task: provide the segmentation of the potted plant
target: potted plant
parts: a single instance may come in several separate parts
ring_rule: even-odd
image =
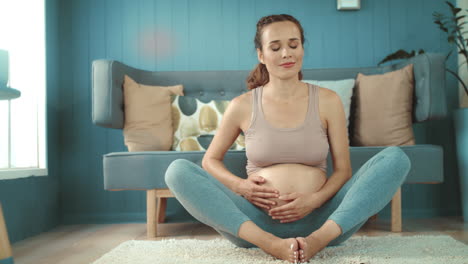
[[[454,110],[453,114],[455,130],[457,154],[459,173],[461,201],[464,222],[468,222],[468,108],[459,108]],[[451,2],[446,2],[450,9],[451,13],[449,16],[435,12],[433,14],[434,23],[438,25],[441,30],[447,33],[447,40],[449,44],[457,46],[458,51],[464,58],[464,62],[459,65],[464,72],[468,71],[467,63],[468,61],[468,52],[466,49],[468,45],[468,41],[464,36],[468,31],[464,31],[464,25],[468,23],[464,21],[465,15],[456,16],[462,9],[454,6]],[[379,64],[379,65],[388,61],[399,59],[405,59],[425,52],[421,49],[417,52],[414,51],[408,52],[401,50],[387,56]],[[453,75],[463,87],[465,93],[468,97],[468,89],[466,83],[459,75],[459,68],[456,72],[446,68],[446,71]],[[450,58],[453,48],[448,54],[446,59]]]

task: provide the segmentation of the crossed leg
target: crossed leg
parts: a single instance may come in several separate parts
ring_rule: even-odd
[[[253,247],[257,246],[276,257],[291,261],[297,260],[300,253],[299,248],[303,250],[304,256],[301,260],[305,261],[311,258],[318,251],[313,239],[318,237],[323,242],[319,248],[323,245],[336,245],[345,241],[361,227],[369,217],[381,210],[391,199],[398,188],[404,181],[411,165],[408,156],[398,147],[387,147],[373,157],[362,166],[331,200],[302,219],[291,223],[280,223],[242,197],[234,193],[207,172],[192,162],[181,159],[176,160],[168,167],[165,177],[166,183],[179,201],[189,213],[201,222],[210,226],[237,246],[244,247]],[[336,230],[336,226],[340,226],[341,232],[335,233],[330,231]],[[303,235],[311,234],[302,240]]]

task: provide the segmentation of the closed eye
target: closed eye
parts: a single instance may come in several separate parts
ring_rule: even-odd
[[[295,49],[298,47],[296,46],[290,46],[291,48]],[[278,51],[279,49],[280,48],[276,49],[271,49],[274,51]]]

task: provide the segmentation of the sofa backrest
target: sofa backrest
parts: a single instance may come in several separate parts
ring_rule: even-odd
[[[196,97],[203,102],[207,102],[213,99],[218,100],[229,100],[247,91],[245,82],[250,70],[228,71],[143,71],[113,60],[94,60],[92,67],[92,119],[94,124],[104,127],[122,129],[124,125],[123,98],[122,85],[125,73],[139,83],[150,85],[171,86],[169,85],[184,84],[184,95]],[[445,117],[447,113],[445,90],[445,55],[436,53],[424,53],[396,64],[376,67],[356,68],[303,69],[303,80],[337,80],[355,78],[359,72],[367,75],[383,73],[400,69],[409,64],[414,63],[415,87],[415,93],[413,99],[413,122],[422,122],[426,120],[437,119]]]

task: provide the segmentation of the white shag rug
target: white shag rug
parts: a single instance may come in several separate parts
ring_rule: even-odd
[[[412,236],[389,235],[377,237],[354,236],[338,246],[327,247],[311,259],[309,263],[337,264],[341,263],[350,264],[410,264],[414,263],[435,264],[468,264],[468,246],[446,235],[430,236],[426,235]],[[157,241],[143,241],[133,240],[124,242],[97,260],[92,264],[137,263],[141,264],[148,263],[155,264],[162,263],[167,264],[180,263],[209,264],[213,263],[234,264],[254,263],[259,264],[288,263],[287,261],[279,260],[257,248],[246,249],[237,247],[226,239],[222,238],[217,238],[212,240],[182,239],[169,239]]]

